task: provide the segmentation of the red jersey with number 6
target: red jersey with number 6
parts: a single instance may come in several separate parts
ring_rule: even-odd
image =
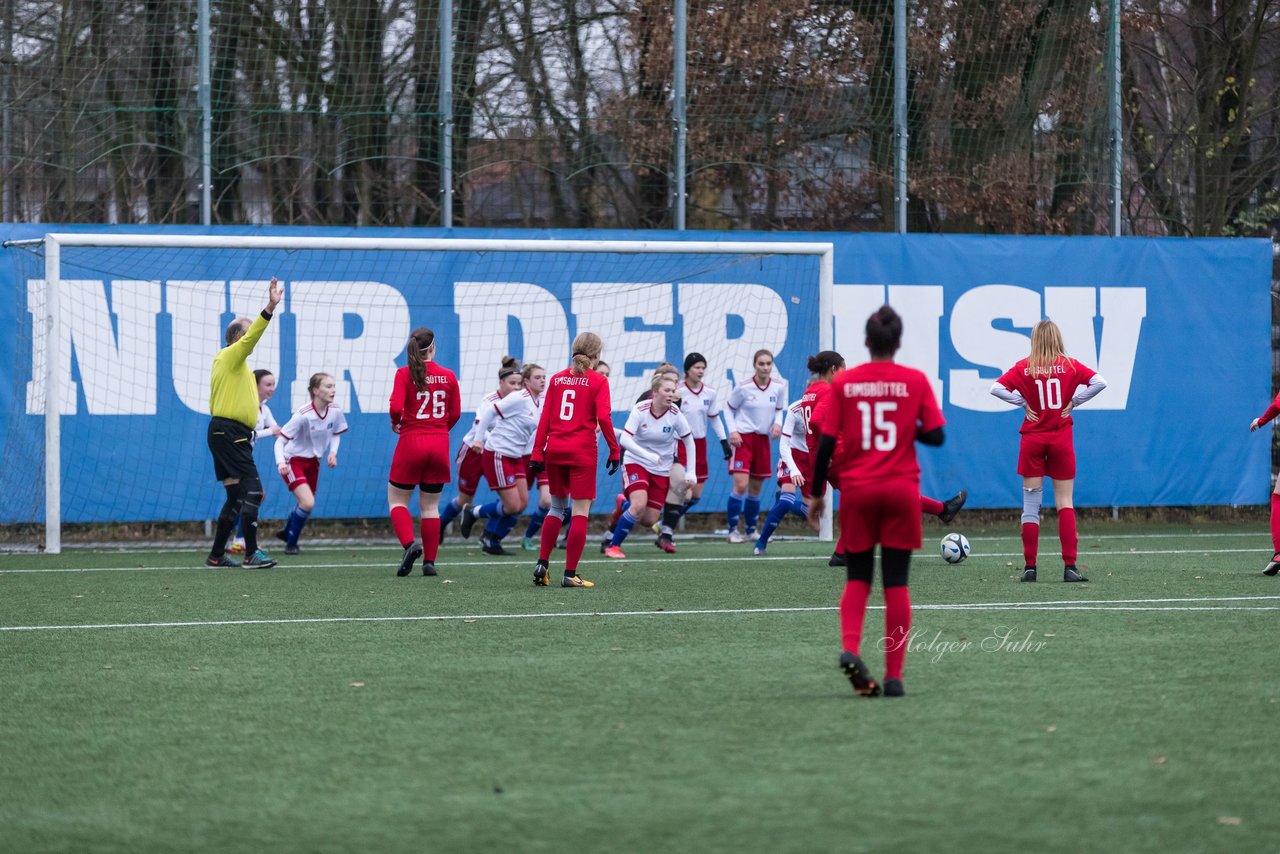
[[[461,410],[459,385],[455,376],[451,371],[433,362],[426,362],[426,391],[420,391],[415,387],[408,366],[402,367],[396,371],[390,402],[390,417],[393,425],[399,425],[401,435],[412,434],[447,434],[460,418]]]
[[[1033,376],[1027,359],[1022,359],[998,379],[999,384],[1010,390],[1020,393],[1028,405],[1039,417],[1034,421],[1024,418],[1020,433],[1044,433],[1071,427],[1073,420],[1070,415],[1062,418],[1061,411],[1071,400],[1079,386],[1087,385],[1096,372],[1077,360],[1061,355],[1052,365],[1037,369]]]
[[[838,479],[842,489],[893,479],[919,480],[919,466],[916,456],[915,441],[918,434],[942,427],[945,422],[927,378],[921,371],[891,362],[871,362],[837,373],[832,381],[830,394],[823,404],[818,426],[823,434],[836,436],[840,447]]]
[[[597,426],[609,447],[609,460],[617,460],[620,454],[611,419],[611,404],[608,380],[593,369],[577,375],[570,368],[554,374],[547,382],[542,409],[531,455],[533,461],[564,465],[595,465],[598,457],[596,434]]]

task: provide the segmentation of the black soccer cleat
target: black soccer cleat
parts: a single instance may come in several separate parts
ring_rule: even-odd
[[[901,681],[897,679],[886,679],[883,686],[883,695],[887,697],[900,697],[905,696],[905,690]]]
[[[604,539],[599,543],[599,552],[603,555],[611,544],[612,536],[612,532],[608,532]]]
[[[423,576],[437,576],[438,574],[434,561],[424,560],[422,564],[422,572]]]
[[[879,696],[881,692],[881,687],[871,676],[868,668],[858,655],[847,651],[840,655],[840,668],[852,685],[855,692],[862,696],[872,697]]]
[[[1269,577],[1273,577],[1280,573],[1280,552],[1276,552],[1262,572],[1262,574]]]
[[[286,544],[284,550],[284,554],[288,556],[295,556],[300,554],[300,547],[296,544]]]
[[[473,513],[472,504],[468,503],[463,506],[458,523],[459,532],[463,539],[469,538],[471,534],[478,517]]]
[[[548,561],[539,559],[536,563],[533,575],[533,583],[537,586],[541,586],[545,587],[549,586],[549,565]]]
[[[405,547],[401,562],[396,573],[397,577],[406,577],[413,571],[414,563],[423,553],[423,547],[416,540],[406,547]]]
[[[242,563],[243,568],[256,569],[263,569],[273,567],[277,565],[277,561],[269,557],[266,553],[261,550],[257,550],[251,555],[245,557]]]
[[[955,495],[943,503],[943,511],[937,516],[943,524],[948,523],[953,520],[964,505],[967,499],[967,491],[962,489]]]
[[[833,552],[828,562],[828,566],[835,567],[845,567],[847,563],[845,554],[837,550],[838,551]]]
[[[1025,582],[1037,582],[1037,568],[1033,565],[1027,565],[1024,570],[1020,578],[1020,581]]]
[[[490,540],[486,538],[482,543],[482,553],[495,556],[509,556],[513,553],[504,549],[500,543]]]
[[[276,539],[286,543],[288,542],[288,535],[287,528],[283,528],[277,531],[276,531],[274,535]]]
[[[235,568],[241,566],[238,562],[229,557],[225,554],[216,557],[212,556],[206,558],[205,567],[210,568]]]
[[[1075,565],[1066,565],[1064,568],[1064,573],[1063,582],[1087,582],[1089,579],[1080,574]]]

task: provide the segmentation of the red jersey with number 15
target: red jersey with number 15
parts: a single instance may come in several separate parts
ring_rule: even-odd
[[[823,434],[836,436],[841,450],[838,462],[838,481],[843,489],[885,480],[906,479],[918,481],[919,469],[915,448],[916,435],[942,427],[945,423],[928,378],[918,370],[887,361],[867,363],[838,373],[832,380],[830,395],[822,402],[822,414],[818,426]]]
[[[1061,355],[1051,366],[1037,369],[1033,376],[1027,359],[1022,359],[998,379],[999,384],[1010,390],[1019,392],[1029,406],[1039,417],[1033,422],[1025,417],[1019,433],[1044,433],[1071,427],[1073,423],[1071,416],[1062,417],[1061,411],[1072,398],[1080,385],[1087,385],[1096,372],[1074,359]]]
[[[390,417],[393,425],[400,425],[400,435],[438,433],[447,434],[461,416],[460,391],[456,377],[451,371],[433,362],[426,362],[425,391],[418,391],[414,384],[408,366],[402,367],[396,371],[390,402]]]
[[[608,380],[594,369],[578,375],[569,368],[555,374],[548,380],[544,393],[542,409],[531,455],[531,460],[563,465],[595,465],[598,457],[596,434],[597,426],[608,444],[610,461],[618,459],[620,454],[611,419],[611,404]]]

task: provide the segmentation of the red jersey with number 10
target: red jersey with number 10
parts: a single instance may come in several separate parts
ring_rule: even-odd
[[[611,404],[608,380],[593,369],[577,375],[570,368],[555,374],[548,380],[544,394],[542,410],[531,455],[531,460],[563,465],[595,465],[598,457],[596,434],[597,426],[608,444],[610,461],[618,459],[620,454],[611,419]]]
[[[400,425],[400,435],[438,433],[447,434],[461,416],[460,391],[456,377],[451,371],[433,362],[426,362],[426,391],[418,391],[414,384],[408,366],[397,369],[390,399],[390,417],[393,425]]]
[[[843,489],[886,480],[907,479],[918,481],[919,469],[915,448],[916,435],[942,427],[945,423],[927,376],[918,370],[887,361],[868,363],[837,373],[832,381],[830,395],[822,402],[822,415],[817,426],[823,434],[836,436],[841,451],[838,462],[838,481]]]
[[[1079,386],[1087,385],[1096,372],[1074,359],[1062,355],[1051,365],[1037,370],[1033,376],[1027,359],[1022,359],[998,379],[999,384],[1022,395],[1027,404],[1039,416],[1034,422],[1024,417],[1019,433],[1044,433],[1071,427],[1073,423],[1071,416],[1062,417],[1061,411],[1071,400]]]

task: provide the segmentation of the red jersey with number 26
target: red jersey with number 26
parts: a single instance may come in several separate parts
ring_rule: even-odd
[[[390,417],[393,425],[400,425],[400,435],[440,433],[447,434],[461,416],[460,390],[456,377],[451,371],[433,362],[427,362],[425,366],[426,372],[426,391],[418,391],[414,384],[408,366],[402,367],[396,371],[390,402]]]
[[[577,375],[570,368],[555,374],[548,380],[544,394],[542,410],[531,456],[531,460],[562,465],[595,465],[598,457],[596,434],[597,426],[609,447],[609,460],[617,460],[620,454],[611,419],[611,404],[608,380],[593,369]]]
[[[1038,369],[1032,376],[1027,359],[1022,359],[998,379],[999,384],[1010,390],[1020,393],[1028,405],[1039,417],[1034,422],[1025,418],[1019,433],[1045,433],[1071,427],[1073,420],[1071,416],[1061,417],[1061,411],[1072,398],[1080,385],[1087,385],[1096,372],[1078,361],[1061,355],[1050,367]]]
[[[891,362],[871,362],[837,373],[832,381],[830,395],[823,403],[822,417],[818,426],[824,434],[836,436],[840,447],[838,480],[843,490],[860,485],[896,479],[919,480],[919,466],[916,456],[915,441],[918,434],[942,427],[945,422],[927,378],[921,371]]]

